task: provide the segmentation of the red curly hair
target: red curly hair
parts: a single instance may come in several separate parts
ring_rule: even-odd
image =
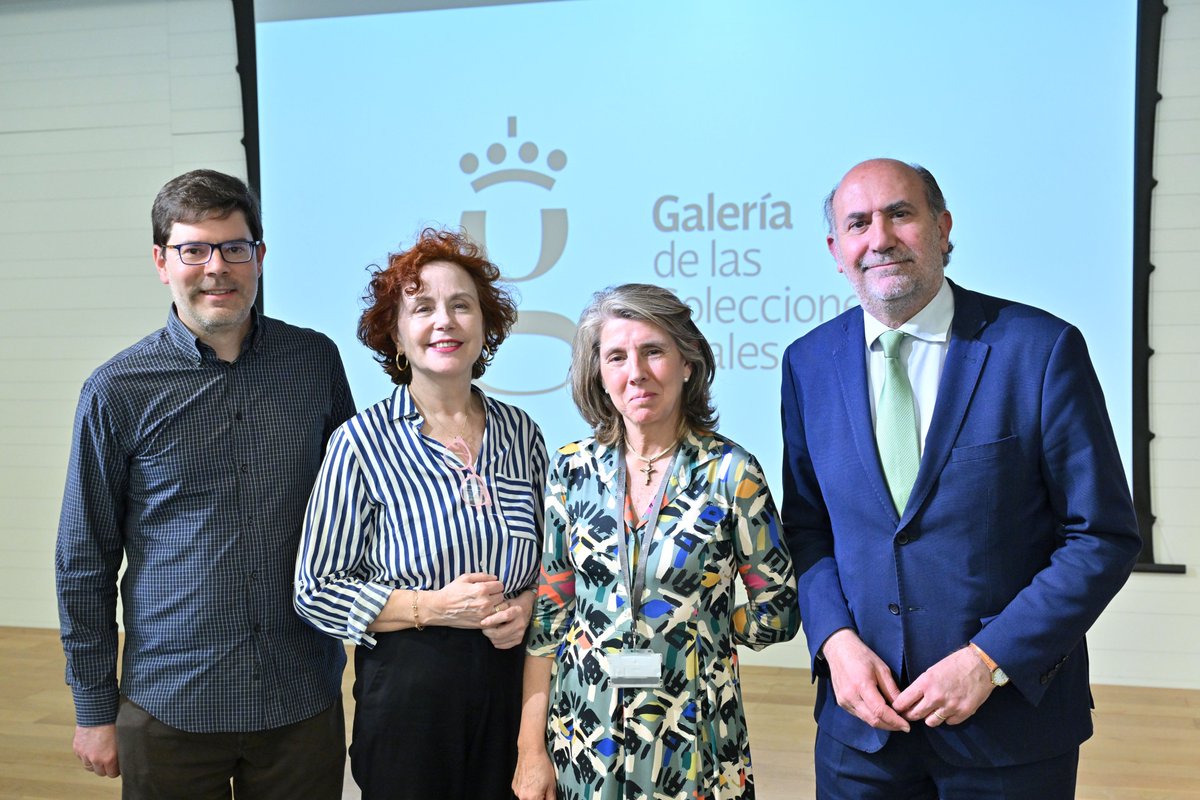
[[[477,291],[484,325],[484,349],[472,370],[473,379],[482,376],[500,344],[506,339],[517,318],[516,306],[508,290],[499,285],[500,269],[485,257],[480,247],[459,232],[425,228],[409,250],[389,254],[386,268],[376,270],[363,297],[366,307],[360,318],[357,330],[358,339],[375,353],[375,358],[396,385],[408,384],[412,377],[411,364],[402,371],[396,367],[397,348],[394,338],[397,328],[400,305],[404,296],[416,294],[422,287],[420,276],[423,266],[436,261],[445,261],[458,265],[471,277]]]

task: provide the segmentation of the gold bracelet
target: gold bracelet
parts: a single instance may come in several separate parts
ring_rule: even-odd
[[[414,625],[417,630],[423,630],[424,628],[419,618],[418,607],[418,598],[419,590],[414,589],[412,592],[412,597],[411,608]]]

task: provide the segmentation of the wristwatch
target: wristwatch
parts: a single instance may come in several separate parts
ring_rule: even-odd
[[[969,646],[991,672],[991,683],[996,687],[1001,687],[1007,685],[1010,680],[1006,673],[979,647],[974,642],[970,642]]]

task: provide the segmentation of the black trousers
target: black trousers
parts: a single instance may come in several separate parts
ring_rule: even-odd
[[[354,695],[356,706],[350,750],[351,770],[365,800],[510,800],[520,713],[524,647],[498,651],[480,631],[432,627],[376,634],[376,647],[356,646]]]

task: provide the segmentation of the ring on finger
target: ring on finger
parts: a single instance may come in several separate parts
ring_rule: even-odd
[[[948,718],[944,716],[936,710],[934,710],[933,715],[943,722],[947,721]]]

